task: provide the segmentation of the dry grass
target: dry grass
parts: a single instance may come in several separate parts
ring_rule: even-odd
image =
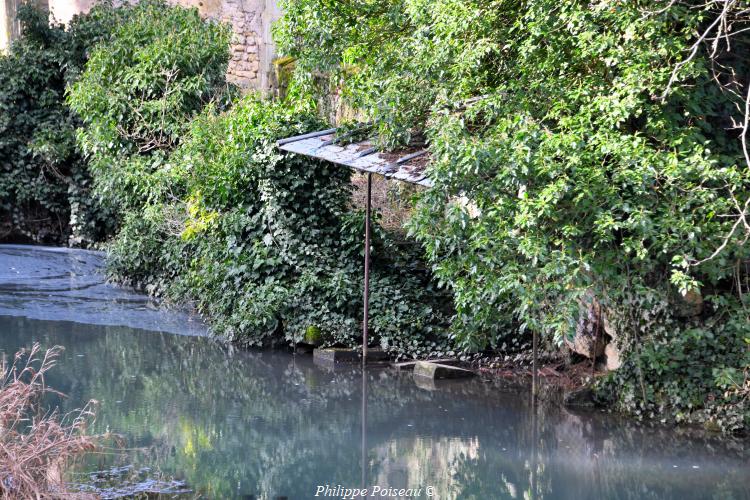
[[[86,435],[87,424],[93,418],[92,401],[83,409],[67,415],[60,415],[57,411],[45,412],[42,408],[43,396],[56,392],[45,385],[45,374],[54,366],[62,348],[55,347],[43,352],[38,344],[34,344],[31,349],[18,352],[10,364],[4,359],[0,365],[2,379],[0,387],[0,497],[5,498],[89,498],[88,496],[68,491],[63,478],[63,472],[73,458],[94,450],[96,446],[95,439]]]

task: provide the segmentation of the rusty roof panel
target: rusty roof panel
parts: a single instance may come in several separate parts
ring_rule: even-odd
[[[429,187],[433,185],[425,173],[426,166],[429,162],[428,153],[413,148],[399,153],[380,153],[373,150],[373,144],[370,140],[346,145],[335,144],[336,136],[328,131],[283,139],[277,143],[279,149],[284,151],[316,158],[328,161],[364,172],[379,174],[401,181]]]

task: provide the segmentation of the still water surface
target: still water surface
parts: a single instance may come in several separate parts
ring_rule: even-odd
[[[317,366],[309,357],[276,352],[240,352],[201,336],[206,330],[199,320],[182,311],[166,310],[140,294],[105,284],[98,271],[103,257],[96,253],[0,245],[0,351],[9,354],[38,340],[45,346],[62,345],[66,350],[47,382],[69,396],[59,404],[67,412],[94,398],[100,402],[93,431],[122,433],[127,448],[90,458],[75,477],[82,483],[94,481],[86,472],[122,467],[131,476],[178,480],[174,491],[190,489],[185,498],[313,498],[319,486],[421,488],[425,499],[429,488],[434,498],[643,499],[741,499],[750,498],[750,457],[745,442],[693,436],[664,427],[644,425],[598,413],[573,413],[557,408],[540,408],[535,418],[525,396],[481,380],[417,386],[409,374],[373,368],[363,375],[358,367]]]

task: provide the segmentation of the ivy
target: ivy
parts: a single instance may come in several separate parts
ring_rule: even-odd
[[[102,208],[91,192],[91,178],[75,140],[75,130],[80,122],[64,103],[65,84],[72,80],[85,63],[90,48],[99,40],[106,37],[111,28],[110,6],[104,5],[92,10],[91,14],[74,18],[67,30],[61,25],[49,25],[45,14],[29,6],[22,6],[18,13],[22,26],[22,37],[13,43],[8,54],[0,57],[0,225],[2,239],[50,244],[90,245],[102,239],[112,230],[111,217],[108,211]]]
[[[739,233],[729,241],[721,255],[698,266],[686,264],[710,257],[734,225],[735,201],[750,197],[750,182],[735,133],[727,131],[744,103],[712,82],[709,55],[703,52],[684,63],[666,98],[661,100],[677,62],[685,59],[700,29],[715,16],[712,4],[677,2],[659,12],[653,1],[608,2],[489,0],[419,0],[331,3],[319,0],[283,1],[285,15],[276,31],[283,54],[297,58],[297,86],[312,91],[313,68],[326,69],[332,82],[378,131],[381,145],[392,148],[424,131],[433,160],[428,172],[435,186],[421,197],[409,230],[423,245],[438,280],[454,295],[456,313],[451,326],[459,348],[471,351],[504,346],[537,330],[551,346],[574,334],[584,296],[595,296],[611,318],[628,318],[616,334],[628,360],[609,389],[622,409],[635,412],[642,405],[698,415],[697,399],[715,394],[727,414],[740,415],[739,424],[723,426],[728,430],[746,426],[747,400],[724,400],[712,370],[746,372],[747,361],[740,341],[750,319],[742,290],[747,288],[747,275],[738,272],[750,256]],[[702,316],[689,319],[674,314],[686,292],[700,293],[707,300]],[[627,397],[628,388],[644,377],[653,394],[637,404]],[[649,318],[657,315],[656,304],[666,304],[664,319],[672,324],[668,338]],[[681,364],[668,359],[678,351],[700,369],[686,379]],[[747,75],[747,58],[732,58],[732,71]],[[736,351],[724,349],[709,339],[726,334]],[[688,398],[671,388],[670,380],[687,385]],[[728,317],[743,319],[729,328]],[[748,35],[734,40],[743,47]]]
[[[168,158],[173,170],[164,191],[180,185],[185,195],[180,201],[165,200],[129,214],[111,249],[110,270],[117,278],[177,300],[190,300],[209,318],[215,333],[241,344],[257,346],[292,345],[302,340],[308,331],[314,330],[324,345],[357,345],[361,342],[363,213],[348,209],[351,190],[349,170],[326,162],[278,153],[274,140],[321,128],[318,118],[288,106],[249,96],[221,114],[211,107],[193,121],[182,145]],[[449,351],[445,343],[446,304],[433,298],[429,273],[412,270],[404,261],[412,262],[418,258],[397,248],[393,238],[376,226],[374,233],[371,291],[372,341],[395,354],[426,355]]]

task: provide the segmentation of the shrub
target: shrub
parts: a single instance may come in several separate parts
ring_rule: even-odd
[[[168,182],[184,186],[185,197],[176,202],[161,202],[129,216],[112,248],[110,263],[115,276],[175,298],[193,300],[212,322],[214,332],[249,346],[299,342],[312,327],[325,345],[360,343],[362,308],[362,260],[361,249],[364,219],[361,213],[346,211],[351,189],[348,169],[294,155],[281,156],[274,146],[276,139],[321,127],[317,119],[284,105],[249,96],[225,113],[217,114],[210,109],[193,121],[183,145],[169,157],[175,173]],[[440,341],[444,321],[439,302],[430,297],[429,276],[411,270],[396,259],[409,257],[395,248],[384,233],[376,229],[371,297],[373,341],[396,353],[430,354],[429,342]]]
[[[202,20],[197,10],[170,6],[161,0],[148,0],[127,8],[111,37],[96,47],[80,77],[69,89],[70,107],[81,116],[85,125],[78,135],[79,143],[89,159],[98,195],[118,211],[143,206],[154,194],[151,186],[159,185],[158,178],[170,169],[166,163],[170,152],[178,146],[192,119],[206,104],[213,102],[222,105],[232,92],[225,79],[229,53],[229,30],[226,26]]]
[[[65,87],[85,62],[88,49],[107,34],[111,25],[106,22],[112,10],[106,5],[94,8],[90,15],[75,18],[67,31],[60,25],[49,25],[46,13],[24,5],[18,13],[22,24],[22,37],[13,44],[8,55],[0,57],[0,212],[0,238],[40,243],[88,245],[104,238],[111,229],[109,214],[99,206],[89,190],[91,181],[85,162],[75,144],[75,130],[79,122],[66,106],[64,100]]]

